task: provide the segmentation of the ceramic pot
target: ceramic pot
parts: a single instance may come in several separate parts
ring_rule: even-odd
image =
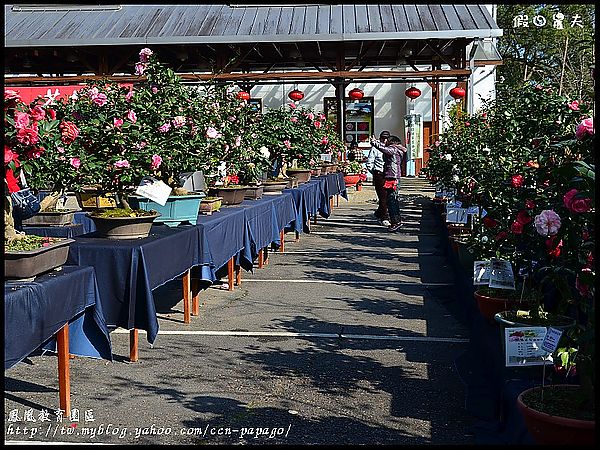
[[[204,193],[196,193],[192,195],[178,196],[169,196],[165,205],[161,205],[147,198],[139,196],[129,196],[128,201],[133,209],[141,209],[146,211],[155,210],[161,215],[154,220],[158,223],[164,223],[171,227],[177,226],[184,222],[188,222],[195,225],[199,211],[201,202],[205,195]]]
[[[64,265],[68,256],[69,246],[75,239],[62,239],[58,241],[47,246],[32,250],[22,251],[5,251],[4,256],[5,261],[4,266],[4,274],[5,278],[22,279],[30,278]]]
[[[286,171],[286,175],[296,177],[298,180],[298,184],[302,184],[307,182],[310,180],[311,176],[311,170],[309,169],[287,169]]]
[[[242,203],[244,199],[246,192],[246,187],[214,187],[209,189],[209,193],[211,196],[220,197],[222,198],[222,205],[236,205]]]
[[[137,217],[99,217],[89,213],[87,214],[96,226],[96,232],[98,236],[110,239],[131,239],[144,238],[148,236],[152,225],[155,219],[161,215],[158,212],[152,215]]]

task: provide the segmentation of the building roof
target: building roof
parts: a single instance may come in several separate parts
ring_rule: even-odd
[[[142,5],[86,5],[21,4],[5,6],[5,47],[37,47],[182,44],[271,43],[329,41],[361,41],[478,38],[502,36],[502,32],[483,5],[419,4],[356,4],[334,5],[318,4],[295,6],[268,6],[224,4]]]

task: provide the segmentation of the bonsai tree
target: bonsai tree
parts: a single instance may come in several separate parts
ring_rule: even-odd
[[[4,90],[4,148],[5,174],[9,171],[18,179],[21,170],[26,174],[28,185],[33,188],[45,186],[48,182],[54,190],[59,191],[73,179],[76,170],[77,161],[73,159],[70,146],[77,138],[77,129],[69,124],[58,120],[56,112],[48,103],[42,103],[41,99],[37,99],[28,105],[22,101],[18,92],[13,90]],[[4,213],[5,223],[5,242],[23,238],[24,234],[17,232],[14,227],[11,198],[7,191],[7,184],[5,179]]]

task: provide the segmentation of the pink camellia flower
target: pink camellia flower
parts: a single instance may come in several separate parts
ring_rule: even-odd
[[[316,121],[315,120],[314,125],[317,129],[321,128],[322,124],[320,121]]]
[[[65,150],[63,147],[59,146],[57,146],[57,151],[62,154],[63,152],[64,154]]]
[[[108,101],[106,94],[102,93],[98,93],[97,95],[92,98],[93,103],[94,103],[98,106],[104,106]]]
[[[578,193],[577,189],[572,189],[563,196],[564,205],[568,208],[570,212],[575,213],[582,213],[589,212],[592,206],[592,202],[591,198],[575,198]]]
[[[291,102],[293,103],[289,103],[288,105],[291,109],[295,109],[297,107],[295,103]]]
[[[184,126],[186,122],[186,120],[184,116],[177,116],[173,118],[172,122],[174,127],[176,128],[180,128]]]
[[[127,114],[127,118],[130,122],[135,123],[136,123],[137,119],[136,113],[132,110],[129,110]]]
[[[171,127],[171,124],[168,122],[158,128],[158,131],[162,133],[165,133],[169,131]]]
[[[15,124],[15,128],[20,129],[26,128],[29,126],[30,122],[30,115],[19,111],[15,111],[14,118]]]
[[[298,118],[296,117],[292,117],[290,118],[291,122],[292,122],[296,123],[298,120]]]
[[[74,158],[70,158],[70,162],[71,166],[75,168],[75,169],[79,169],[81,165],[81,162],[79,158],[72,157]]]
[[[465,122],[465,126],[470,126],[470,122]]]
[[[130,163],[126,159],[124,160],[120,160],[115,162],[114,165],[115,168],[128,168],[130,167]]]
[[[572,189],[568,191],[568,192],[564,194],[563,198],[563,202],[566,208],[570,209],[571,211],[571,204],[575,196],[577,195],[578,191],[577,189]]]
[[[153,94],[156,94],[158,92],[158,88],[155,86],[154,85],[151,89]]]
[[[313,113],[309,113],[305,115],[312,121],[313,119],[314,121],[314,115]]]
[[[523,224],[518,221],[516,221],[512,223],[511,227],[511,231],[515,234],[522,234],[523,230]]]
[[[524,182],[524,177],[521,175],[513,175],[511,178],[511,184],[514,188],[518,188],[522,186]]]
[[[116,128],[118,128],[122,126],[124,122],[123,119],[117,118],[113,118],[113,126]]]
[[[46,115],[45,110],[39,105],[37,105],[30,109],[29,113],[34,120],[39,121],[43,120],[44,119]]]
[[[36,127],[31,127],[29,128],[22,128],[18,130],[17,135],[17,139],[21,144],[26,145],[33,145],[39,141],[38,131]]]
[[[288,140],[284,140],[283,143],[286,147],[286,148],[290,149],[291,147],[291,142]]]
[[[516,221],[520,223],[521,225],[525,225],[531,222],[533,219],[531,218],[526,210],[522,210],[520,211],[519,211],[516,217]]]
[[[579,101],[575,100],[573,101],[566,106],[570,107],[568,108],[574,111],[578,111],[579,109]]]
[[[321,141],[321,144],[325,145],[328,144],[328,137],[326,136],[324,136]]]
[[[587,136],[594,136],[594,129],[593,118],[587,118],[582,121],[577,127],[576,132],[576,136],[578,140],[583,140]]]
[[[241,136],[237,136],[235,140],[235,145],[236,147],[240,147],[241,143]]]
[[[139,62],[135,64],[135,75],[143,75],[146,69],[146,64]]]
[[[543,88],[541,85],[536,85],[535,88],[536,91],[540,91],[544,89]]]
[[[162,158],[159,155],[155,154],[152,157],[151,168],[154,170],[158,169],[160,166],[162,162]]]
[[[11,148],[6,145],[4,147],[4,159],[5,165],[9,164],[12,161],[17,159],[17,153],[13,152]]]
[[[140,62],[146,63],[149,61],[149,57],[154,53],[148,48],[143,48],[139,53]]]
[[[134,91],[132,90],[130,90],[125,96],[126,101],[129,102],[130,102],[134,95]]]
[[[72,122],[68,121],[60,122],[59,128],[61,131],[61,139],[63,143],[68,144],[72,143],[79,135],[79,130],[77,126]]]
[[[549,236],[556,235],[561,226],[561,219],[559,215],[552,210],[543,210],[539,215],[535,216],[534,223],[537,233],[544,236]]]
[[[525,207],[528,209],[534,209],[535,207],[536,206],[534,201],[528,199],[526,200],[525,201]]]
[[[218,131],[213,127],[208,127],[206,131],[206,137],[210,138],[211,139],[217,138],[219,135]]]

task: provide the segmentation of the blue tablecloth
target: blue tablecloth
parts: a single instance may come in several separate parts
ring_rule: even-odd
[[[69,249],[68,263],[78,265],[92,265],[95,269],[102,307],[107,326],[146,330],[148,342],[154,343],[159,327],[152,292],[155,288],[179,276],[195,265],[200,264],[198,234],[196,227],[187,224],[172,228],[162,224],[152,225],[151,233],[146,239],[116,240],[95,237],[94,233],[76,237]]]
[[[199,215],[195,229],[198,235],[200,274],[197,273],[197,268],[193,272],[193,276],[212,283],[219,278],[216,275],[217,270],[225,265],[232,257],[236,256],[249,245],[244,209],[236,206],[226,206],[211,215]]]
[[[23,231],[28,235],[34,235],[48,237],[58,237],[71,238],[85,234],[86,232],[82,223],[73,223],[73,224],[62,226],[24,226]]]
[[[288,193],[292,195],[296,206],[296,218],[294,222],[293,230],[300,233],[310,231],[308,223],[310,218],[317,215],[321,205],[323,192],[322,189],[323,179],[315,178],[306,183],[300,185],[296,188],[290,189],[284,189],[283,194]]]
[[[94,222],[86,215],[90,212],[84,211],[77,211],[74,215],[73,223],[77,224],[81,224],[83,227],[83,234],[91,233],[96,231],[96,227]]]
[[[110,339],[103,315],[93,267],[85,267],[63,266],[62,271],[55,271],[36,277],[33,282],[11,281],[5,282],[4,292],[5,336],[5,370],[20,362],[35,350],[46,343],[48,347],[55,348],[55,341],[53,337],[65,324],[69,322],[69,352],[75,355],[102,358],[112,361],[112,351]]]

